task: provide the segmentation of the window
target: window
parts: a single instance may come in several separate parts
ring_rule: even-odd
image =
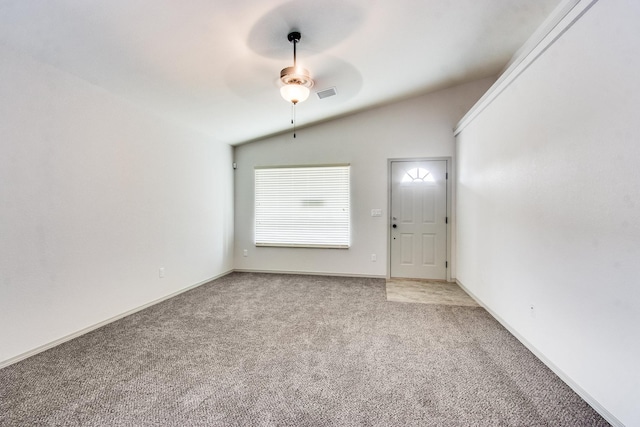
[[[413,168],[405,173],[402,179],[402,183],[413,182],[435,182],[434,178],[428,170],[421,168]]]
[[[317,247],[328,248],[348,248],[350,244],[350,165],[345,165],[332,166],[255,168],[255,246]]]

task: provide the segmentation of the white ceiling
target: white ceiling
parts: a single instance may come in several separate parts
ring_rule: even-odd
[[[217,141],[235,144],[290,129],[291,107],[280,97],[277,83],[280,69],[292,65],[292,46],[285,37],[293,28],[303,34],[298,47],[298,63],[309,69],[316,81],[314,91],[336,86],[339,95],[321,100],[313,94],[296,108],[298,126],[325,120],[398,99],[498,73],[561,0],[138,0],[0,0],[0,43],[90,82],[155,113],[172,118],[212,136]]]

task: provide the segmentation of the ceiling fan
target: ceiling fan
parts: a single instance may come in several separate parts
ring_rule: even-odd
[[[305,18],[310,12],[305,10],[285,19],[281,16],[281,12],[291,12],[288,8],[267,15],[255,24],[249,35],[247,47],[259,56],[249,56],[233,61],[227,69],[226,76],[228,87],[243,99],[254,101],[258,95],[267,102],[271,102],[276,89],[290,106],[293,123],[295,130],[297,105],[305,101],[313,101],[310,106],[305,104],[305,122],[312,121],[321,114],[339,114],[343,104],[353,98],[362,87],[362,76],[354,66],[339,57],[326,52],[331,47],[338,43],[345,36],[346,29],[325,33],[314,20]],[[277,69],[280,73],[274,76],[274,60],[281,61],[289,57],[288,64],[282,64]],[[310,28],[303,38],[300,29],[300,22]],[[293,44],[293,65],[291,61],[291,46],[284,43],[285,37],[289,44]],[[312,100],[312,90],[318,98]],[[302,40],[304,44],[301,51],[299,44]],[[322,100],[322,104],[315,102]]]
[[[301,33],[297,31],[292,31],[287,35],[287,39],[293,44],[293,66],[287,67],[281,70],[280,75],[280,80],[283,85],[280,89],[280,93],[285,100],[295,105],[306,100],[309,97],[310,89],[315,84],[307,69],[297,66],[296,45],[301,41]]]

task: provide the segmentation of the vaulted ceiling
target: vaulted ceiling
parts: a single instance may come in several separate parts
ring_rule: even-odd
[[[561,1],[557,0],[120,0],[95,1],[69,0],[0,0],[0,44],[81,78],[139,106],[203,132],[220,142],[237,144],[290,129],[291,107],[280,97],[278,82],[280,69],[292,65],[292,46],[286,38],[291,29],[301,31],[302,39],[298,45],[298,63],[309,69],[316,83],[308,100],[298,105],[296,113],[298,126],[326,120],[399,99],[499,73],[517,50]],[[313,92],[336,87],[337,95],[320,100]]]

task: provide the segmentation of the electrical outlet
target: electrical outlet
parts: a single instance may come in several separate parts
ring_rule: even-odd
[[[166,268],[162,267],[160,268],[159,269],[159,278],[164,278],[165,276],[165,269]]]
[[[245,249],[243,251],[243,256],[246,257],[248,256],[248,251],[249,250]]]
[[[372,262],[376,262],[377,261],[377,257],[376,254],[372,254],[371,256],[371,260]]]

